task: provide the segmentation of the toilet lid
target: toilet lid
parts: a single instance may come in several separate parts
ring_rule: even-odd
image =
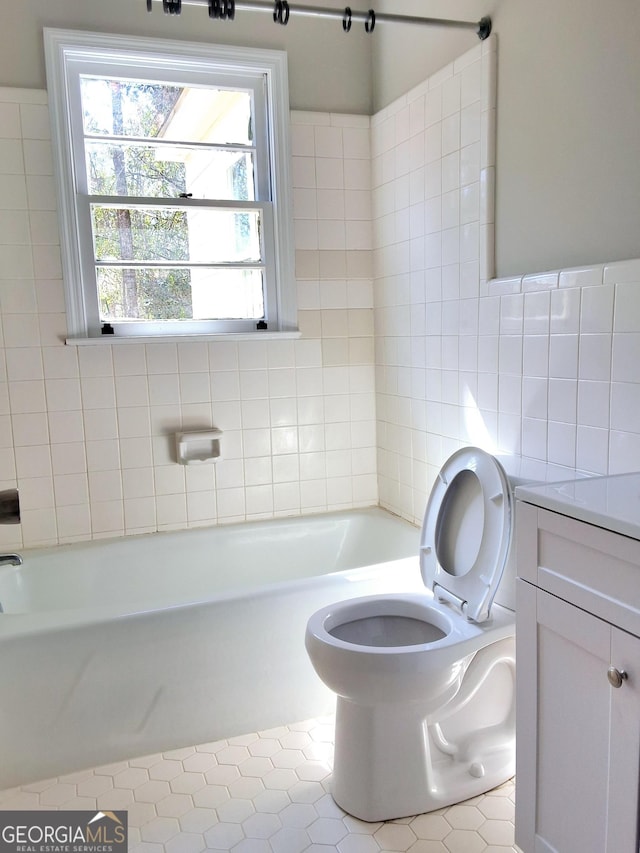
[[[481,622],[486,621],[508,557],[512,527],[512,499],[508,479],[501,465],[493,456],[475,447],[466,447],[453,454],[441,468],[429,498],[421,534],[420,563],[423,580],[438,598],[459,606],[470,621]]]

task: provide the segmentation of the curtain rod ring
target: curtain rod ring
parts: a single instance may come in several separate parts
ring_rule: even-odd
[[[146,0],[146,4],[147,12],[151,12],[152,10],[153,0]]]
[[[235,0],[208,0],[209,17],[216,20],[234,20],[235,16]]]
[[[343,29],[346,34],[350,31],[352,24],[352,12],[351,8],[347,6],[344,11],[342,23]]]
[[[376,21],[375,11],[371,8],[368,13],[368,18],[364,25],[366,33],[372,33],[375,27]]]
[[[163,0],[163,10],[165,14],[176,15],[181,15],[181,8],[182,0]]]
[[[274,22],[286,26],[289,20],[290,10],[288,0],[275,0],[273,16]]]

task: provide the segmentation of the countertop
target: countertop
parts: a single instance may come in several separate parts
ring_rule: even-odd
[[[581,479],[536,486],[518,486],[515,491],[516,498],[539,507],[565,515],[635,539],[640,540],[640,473],[625,474]]]

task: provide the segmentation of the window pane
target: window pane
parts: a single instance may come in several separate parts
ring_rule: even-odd
[[[116,268],[100,267],[96,269],[101,322],[178,320],[241,319],[258,320],[264,318],[263,274],[261,270],[225,270],[201,268],[195,269],[178,268],[172,269],[152,268]]]
[[[166,208],[158,206],[119,208],[95,205],[91,205],[95,256],[97,261],[134,261],[155,263],[170,262],[182,262],[210,264],[221,263],[261,263],[260,232],[260,212],[255,210],[241,211],[201,208]]]
[[[116,143],[107,140],[86,142],[88,190],[91,195],[99,195],[178,198],[183,192],[200,199],[255,200],[253,153],[234,150],[225,151],[177,146],[151,146],[126,142]]]
[[[252,97],[250,92],[241,90],[205,87],[184,87],[141,80],[112,78],[82,75],[80,79],[84,133],[90,135],[98,135],[164,139],[185,142],[211,142],[221,144],[251,144],[252,130]]]
[[[249,145],[253,144],[252,109],[252,94],[248,91],[199,87],[182,89],[181,96],[172,115],[165,125],[162,135],[168,140],[183,141],[199,141],[220,144],[236,144]]]

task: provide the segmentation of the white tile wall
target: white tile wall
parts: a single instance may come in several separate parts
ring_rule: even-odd
[[[598,474],[640,470],[640,260],[492,279],[493,199],[495,42],[490,39],[372,118],[378,452],[380,503],[419,523],[434,476],[444,459],[462,444],[476,444],[494,452],[514,453]]]
[[[488,288],[500,301],[524,299],[522,430],[522,453],[537,459],[548,460],[596,474],[613,474],[636,470],[640,467],[639,443],[640,427],[640,372],[637,367],[640,320],[640,260],[620,262],[492,281]]]
[[[1,547],[33,546],[276,515],[318,511],[377,503],[373,345],[373,290],[371,276],[369,117],[292,113],[296,237],[301,339],[276,341],[64,346],[66,327],[46,92],[0,88],[0,419],[0,488],[19,486],[23,524],[0,527]],[[173,462],[173,432],[215,425],[223,430],[222,459],[215,464],[184,468]]]
[[[372,118],[372,146],[378,442],[378,471],[381,503],[410,519],[420,521],[434,472],[449,452],[473,434],[476,442],[486,444],[489,434],[511,435],[520,412],[523,305],[488,297],[488,281],[493,275],[493,210],[496,41],[492,39],[479,45]]]
[[[598,473],[640,470],[640,260],[493,279],[496,42],[492,37],[373,117],[294,112],[291,123],[298,306],[302,339],[280,341],[169,343],[67,347],[46,92],[0,88],[0,385],[0,488],[19,485],[23,525],[0,527],[0,546],[19,547],[377,503],[419,522],[435,472],[449,453],[466,442]],[[223,429],[223,458],[215,465],[184,468],[173,462],[172,433],[213,425]]]

